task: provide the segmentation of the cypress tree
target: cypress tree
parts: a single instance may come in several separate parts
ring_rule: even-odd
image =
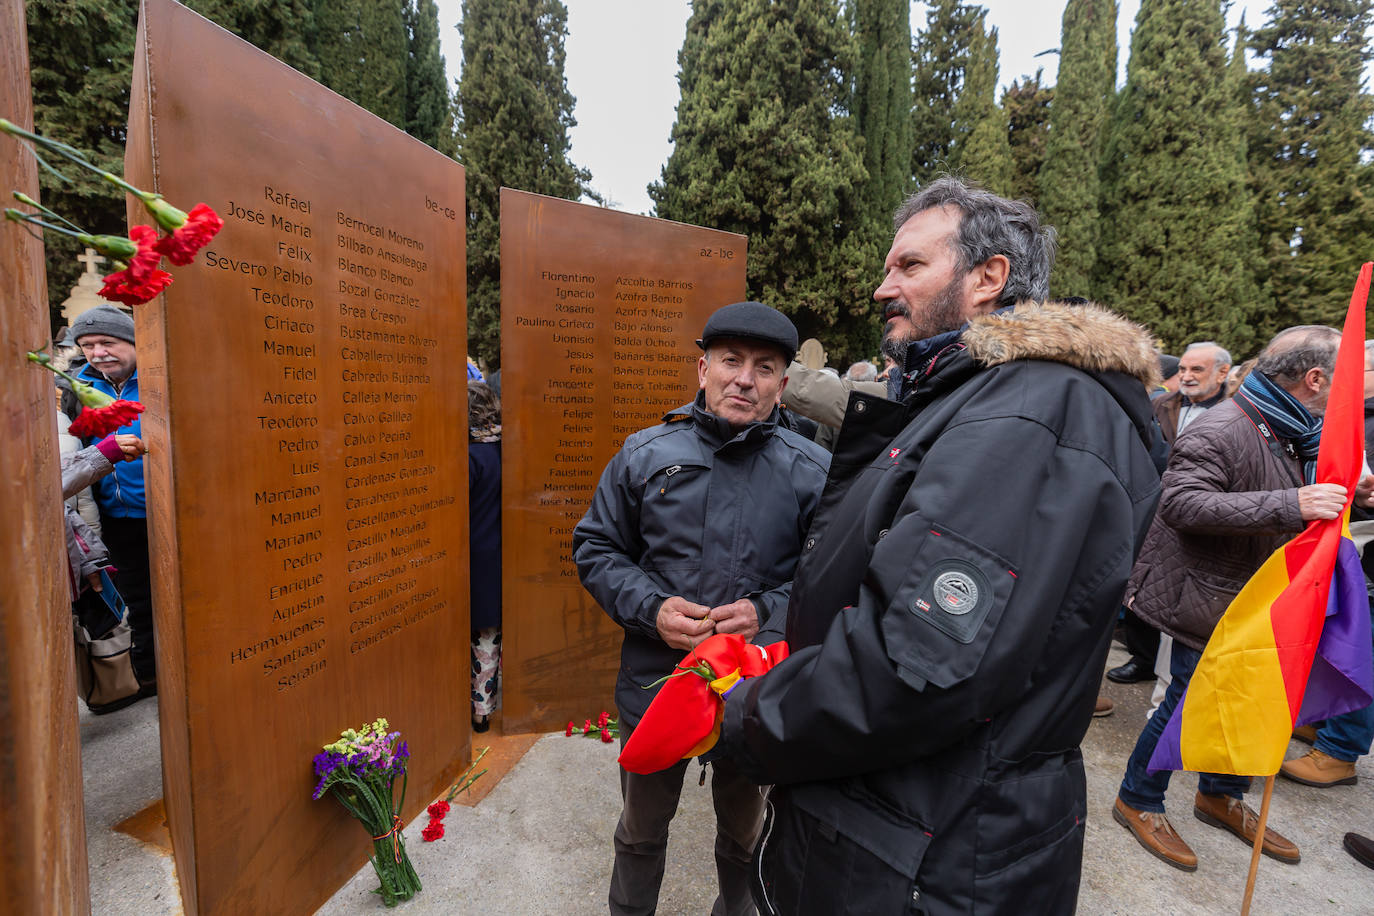
[[[1215,339],[1237,353],[1249,352],[1257,342],[1252,317],[1267,310],[1256,275],[1254,219],[1244,172],[1237,95],[1228,73],[1223,20],[1218,0],[1143,0],[1137,19],[1126,85],[1116,111],[1105,157],[1103,233],[1097,268],[1098,289],[1109,304],[1151,328],[1171,348],[1198,338]]]
[[[446,77],[445,62],[440,50],[438,10],[434,0],[406,0],[404,12],[408,43],[405,76],[405,131],[433,147],[441,149],[445,134],[452,134],[452,105]]]
[[[917,185],[951,169],[953,153],[974,126],[962,118],[959,100],[965,84],[966,70],[975,44],[984,40],[984,11],[975,5],[957,0],[933,0],[928,4],[926,27],[915,38],[912,49],[913,85],[912,132],[913,141],[911,175]]]
[[[404,129],[406,122],[406,67],[408,58],[407,37],[402,0],[315,0],[316,53],[320,62],[320,82],[387,121]]]
[[[310,0],[191,0],[187,5],[212,21],[313,79],[319,79],[319,61],[314,50],[314,11]]]
[[[1059,231],[1059,249],[1051,279],[1051,294],[1092,296],[1099,234],[1099,176],[1109,113],[1113,104],[1117,62],[1116,30],[1118,7],[1116,0],[1069,0],[1063,13],[1060,60],[1044,160],[1038,179],[1040,209],[1046,220]]]
[[[83,150],[93,163],[116,174],[122,174],[138,8],[137,0],[28,0],[26,10],[35,129],[40,133]],[[123,234],[126,230],[124,199],[87,171],[52,163],[73,180],[64,184],[45,170],[39,171],[42,202],[91,233]],[[56,311],[84,268],[75,259],[83,247],[74,240],[52,232],[44,234],[50,306]]]
[[[499,189],[503,186],[573,200],[586,193],[591,174],[574,166],[568,156],[575,100],[567,88],[564,72],[567,10],[560,0],[463,0],[463,67],[458,89],[458,154],[466,169],[469,341],[469,353],[493,365],[499,365],[500,289],[499,234]]]
[[[1268,67],[1250,75],[1253,107],[1247,132],[1261,250],[1277,305],[1275,319],[1265,330],[1301,323],[1341,324],[1359,264],[1369,259],[1374,216],[1367,190],[1361,187],[1363,150],[1370,148],[1368,125],[1374,106],[1362,85],[1363,66],[1370,58],[1366,35],[1371,22],[1371,0],[1274,0],[1268,24],[1254,33],[1251,46]]]
[[[1008,139],[1012,164],[1009,196],[1035,203],[1038,197],[1038,175],[1045,161],[1049,130],[1049,121],[1054,89],[1043,84],[1043,70],[1037,69],[1035,76],[1024,76],[1011,84],[1003,94],[1001,104],[1008,120]]]
[[[803,337],[823,335],[836,352],[848,353],[876,345],[876,325],[868,299],[875,265],[864,262],[859,205],[865,175],[854,124],[844,111],[848,101],[844,76],[851,50],[851,37],[833,0],[695,0],[683,48],[679,55],[681,96],[672,133],[674,148],[658,182],[648,188],[659,216],[749,235],[748,294],[791,314]]]
[[[869,177],[864,186],[863,204],[866,214],[875,215],[884,232],[890,232],[890,215],[901,202],[909,182],[912,144],[911,123],[911,36],[908,0],[855,0],[850,9],[858,51],[855,68],[854,117],[857,130],[864,141],[864,165]]]
[[[979,34],[973,37],[965,73],[965,84],[956,108],[960,123],[970,125],[966,140],[956,146],[954,159],[958,172],[968,179],[979,183],[1002,196],[1011,193],[1012,179],[1012,163],[1007,112],[996,103],[998,65],[997,29],[982,32],[980,23]]]

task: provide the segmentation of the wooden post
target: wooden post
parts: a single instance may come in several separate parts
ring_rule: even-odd
[[[1263,846],[1263,842],[1275,779],[1275,775],[1271,774],[1266,778],[1262,802],[1243,900],[1241,916],[1248,916],[1256,879],[1259,861]]]

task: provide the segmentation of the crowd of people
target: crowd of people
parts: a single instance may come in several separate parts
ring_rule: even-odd
[[[1374,506],[1374,475],[1364,473],[1355,491],[1314,481],[1315,459],[1340,333],[1320,325],[1288,328],[1233,373],[1231,355],[1213,341],[1195,343],[1176,358],[1157,351],[1149,331],[1083,299],[1047,299],[1054,236],[1029,206],[944,178],[928,185],[902,205],[875,299],[882,310],[884,371],[862,361],[841,374],[796,362],[797,332],[785,316],[760,302],[721,307],[703,328],[695,400],[626,440],[603,473],[589,509],[574,531],[574,557],[585,588],[625,632],[616,695],[623,744],[647,711],[655,683],[711,635],[737,633],[762,646],[786,639],[791,655],[767,672],[729,686],[713,738],[692,751],[712,770],[719,893],[711,913],[1066,913],[1076,908],[1087,810],[1081,742],[1093,717],[1112,711],[1098,689],[1115,631],[1131,655],[1106,675],[1123,684],[1158,680],[1156,704],[1125,767],[1113,817],[1151,853],[1180,869],[1196,869],[1196,857],[1163,813],[1169,774],[1145,766],[1222,612],[1271,551],[1316,519],[1337,519],[1352,496],[1357,514]],[[622,813],[614,834],[611,913],[654,913],[688,758],[647,777],[621,769]],[[1369,752],[1372,711],[1365,710],[1328,721],[1310,735],[1314,750],[1284,764],[1283,775],[1311,786],[1352,783],[1354,758]],[[1259,819],[1242,798],[1248,778],[1204,773],[1193,805],[1197,820],[1253,844]],[[1281,862],[1298,863],[1300,851],[1276,830],[1265,829],[1262,851]],[[1349,833],[1345,848],[1374,868],[1374,843]]]

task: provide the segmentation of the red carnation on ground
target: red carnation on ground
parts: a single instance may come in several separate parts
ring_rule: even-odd
[[[427,812],[431,818],[441,818],[449,812],[451,806],[446,800],[440,800],[430,804],[427,808]]]
[[[126,269],[106,276],[104,285],[99,294],[101,298],[129,305],[138,305],[150,301],[163,291],[171,282],[173,278],[168,272],[154,268],[146,278],[137,278],[131,274],[131,269]]]
[[[590,718],[588,718],[584,721],[584,725],[582,728],[582,734],[586,735],[591,733],[593,729],[592,723]]]
[[[565,732],[565,736],[572,736],[576,728],[575,723],[570,720],[567,724]]]
[[[599,715],[596,723],[598,728],[605,728],[609,721],[609,713],[603,709]]]
[[[438,820],[433,820],[421,831],[422,839],[427,842],[432,842],[444,836],[444,825]]]
[[[156,242],[156,250],[167,257],[173,265],[184,266],[191,263],[197,251],[207,245],[223,226],[223,221],[212,208],[201,202],[190,211],[184,224]]]
[[[600,740],[604,743],[612,743],[613,737],[609,729],[602,727],[600,734]]]
[[[69,431],[72,435],[81,438],[91,437],[102,438],[123,426],[131,424],[145,408],[142,404],[125,400],[117,400],[107,406],[98,408],[88,407],[82,410],[70,424]]]

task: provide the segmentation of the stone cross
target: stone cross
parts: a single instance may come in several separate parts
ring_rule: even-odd
[[[105,263],[105,258],[98,255],[94,249],[87,247],[83,255],[77,256],[76,260],[85,264],[87,274],[93,274],[98,272],[96,269],[97,265]]]

